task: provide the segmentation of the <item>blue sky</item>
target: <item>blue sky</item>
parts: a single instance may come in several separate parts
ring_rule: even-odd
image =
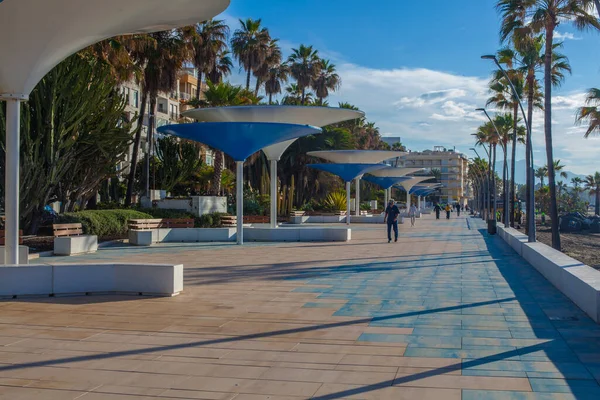
[[[355,104],[367,113],[368,119],[376,122],[384,136],[401,136],[404,143],[412,150],[421,150],[437,145],[452,147],[467,153],[473,142],[470,135],[485,118],[472,110],[484,105],[487,98],[486,85],[493,65],[480,59],[481,55],[495,52],[500,46],[498,33],[499,19],[492,0],[436,0],[413,2],[398,0],[381,0],[370,2],[354,0],[232,0],[231,6],[219,17],[228,21],[233,30],[238,27],[237,18],[260,18],[273,36],[279,38],[285,55],[300,44],[310,44],[335,63],[342,80],[342,88],[328,100],[332,106],[343,100]],[[570,171],[585,175],[600,169],[596,161],[600,150],[600,139],[582,139],[582,128],[573,126],[575,111],[582,103],[586,89],[600,86],[600,34],[593,32],[578,32],[566,23],[557,29],[564,42],[563,52],[569,57],[574,72],[553,94],[555,107],[554,118],[555,158],[560,158]],[[534,115],[534,140],[536,164],[545,164],[542,115]],[[237,83],[242,83],[241,75],[237,74],[230,79]]]

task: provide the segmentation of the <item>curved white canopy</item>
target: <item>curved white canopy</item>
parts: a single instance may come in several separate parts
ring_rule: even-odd
[[[314,126],[321,127],[348,120],[358,119],[364,117],[364,112],[341,108],[327,107],[283,106],[276,105],[268,106],[252,105],[254,106],[237,106],[199,109],[188,110],[182,113],[183,116],[205,122],[268,122],[298,124],[304,124]]]
[[[444,186],[440,183],[425,183],[421,184],[418,184],[416,185],[420,187],[431,188],[441,187]]]
[[[291,106],[281,105],[263,106],[254,105],[250,106],[237,106],[210,108],[203,108],[188,110],[182,113],[183,116],[205,122],[265,122],[299,124],[321,127],[349,120],[358,119],[364,117],[364,112],[344,108],[324,107]],[[278,160],[285,151],[296,139],[268,146],[262,150],[269,160]]]
[[[416,177],[412,179],[401,182],[398,184],[408,191],[414,186],[424,181],[429,180],[434,178],[434,176],[425,176],[423,177]]]
[[[159,31],[191,24],[212,18],[227,8],[230,0],[5,0],[0,3],[0,53],[2,57],[0,64],[0,96],[26,98],[41,78],[66,57],[90,45],[107,38],[123,34]]]
[[[379,170],[373,171],[368,174],[379,177],[402,177],[424,170],[421,168],[400,168],[390,167]]]
[[[307,155],[317,157],[336,163],[346,163],[369,164],[373,164],[382,162],[386,160],[406,155],[406,152],[371,150],[335,150],[331,151],[318,151],[308,152]]]

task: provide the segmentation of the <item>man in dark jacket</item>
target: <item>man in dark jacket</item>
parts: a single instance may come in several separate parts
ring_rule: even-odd
[[[441,207],[437,202],[434,207],[434,210],[436,214],[436,219],[440,220],[440,213],[442,208]]]
[[[384,219],[384,224],[387,220],[387,225],[388,243],[390,243],[392,239],[391,236],[391,231],[393,227],[395,238],[396,243],[398,239],[398,223],[397,219],[400,213],[398,207],[394,204],[394,200],[390,200],[386,209]]]

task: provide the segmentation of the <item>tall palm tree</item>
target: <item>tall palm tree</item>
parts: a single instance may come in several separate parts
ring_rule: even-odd
[[[600,172],[596,172],[592,175],[590,175],[585,178],[585,183],[586,187],[589,191],[589,193],[595,195],[595,215],[600,215]]]
[[[148,127],[147,138],[150,154],[153,141],[153,131],[155,123],[155,117],[158,92],[163,91],[168,92],[173,90],[177,82],[177,75],[186,61],[191,58],[190,45],[183,30],[163,31],[141,36],[140,40],[144,44],[134,48],[131,52],[131,57],[138,65],[143,66],[142,78],[140,82],[142,94],[141,95],[140,112],[136,129],[126,196],[126,206],[131,204],[139,150],[141,143],[142,128],[146,110],[146,104],[149,100]],[[146,176],[148,175],[150,157],[147,157]]]
[[[306,105],[306,89],[312,86],[320,71],[321,65],[321,60],[318,55],[318,51],[314,50],[312,46],[306,46],[302,44],[298,49],[292,49],[292,53],[288,59],[291,75],[296,79],[298,88],[301,92],[301,105]]]
[[[214,83],[221,83],[223,78],[230,75],[233,67],[233,63],[230,55],[230,51],[226,50],[221,50],[217,55],[216,61],[212,69],[206,74],[209,80]]]
[[[290,105],[302,105],[302,91],[297,84],[291,82],[285,89],[285,95],[282,101],[283,104]],[[313,99],[313,94],[310,92],[305,92],[304,97],[304,103],[308,104],[312,103]]]
[[[561,250],[559,227],[554,165],[552,133],[552,88],[558,83],[553,80],[552,67],[554,59],[553,55],[554,45],[554,35],[556,27],[562,22],[572,21],[575,27],[581,30],[592,27],[600,30],[600,20],[594,17],[590,12],[592,4],[591,0],[499,0],[498,5],[503,13],[503,17],[501,33],[504,39],[517,29],[537,33],[543,32],[545,36],[544,83],[544,129],[546,144],[546,150],[547,162],[549,167],[548,178],[550,193],[550,215],[552,226],[552,247]]]
[[[559,160],[554,160],[553,163],[553,167],[555,172],[558,172],[561,177],[566,179],[568,176],[566,172],[564,171],[565,165],[561,164],[561,161]],[[549,170],[548,166],[547,165],[543,168],[547,171]]]
[[[312,86],[318,99],[322,100],[329,96],[329,91],[337,91],[341,85],[341,79],[336,72],[336,66],[326,59],[321,59],[320,62],[319,72],[312,84]]]
[[[200,98],[203,76],[203,74],[209,75],[216,67],[220,56],[227,48],[227,41],[229,33],[229,26],[222,20],[218,20],[212,19],[195,25],[188,30],[190,39],[193,50],[193,62],[198,74],[197,78],[198,82],[196,90],[196,98]]]
[[[571,184],[572,184],[575,191],[579,193],[580,187],[583,183],[583,180],[579,177],[575,177],[571,179]]]
[[[235,31],[231,40],[231,47],[234,56],[247,73],[246,82],[246,89],[250,90],[250,81],[251,75],[264,61],[268,53],[269,44],[271,40],[268,30],[261,26],[261,19],[254,20],[249,18],[244,21],[240,19],[241,28]]]
[[[577,124],[582,124],[585,120],[589,125],[584,137],[587,138],[591,135],[600,134],[600,88],[592,88],[588,93],[586,100],[586,106],[580,108],[577,113]]]
[[[282,62],[282,52],[280,47],[278,43],[280,41],[277,39],[271,39],[268,45],[267,52],[264,59],[260,65],[258,65],[254,72],[256,78],[255,95],[258,95],[259,90],[262,85],[269,77],[271,69],[280,66]]]
[[[476,138],[476,146],[481,146],[483,147],[488,146],[488,170],[487,174],[488,184],[493,188],[495,188],[495,168],[491,167],[496,165],[495,154],[494,149],[499,140],[498,136],[492,123],[491,122],[487,122],[479,127],[474,135]],[[495,201],[495,197],[490,196],[491,203],[486,205],[486,209],[488,210],[488,214],[487,219],[491,219],[491,215],[492,201]]]

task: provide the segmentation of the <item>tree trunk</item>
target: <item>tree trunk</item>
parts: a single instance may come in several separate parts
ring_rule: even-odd
[[[488,192],[488,201],[486,206],[487,210],[487,220],[489,220],[492,213],[492,191],[493,187],[491,185],[493,184],[492,177],[492,172],[494,171],[492,168],[492,147],[490,143],[489,147],[488,160],[488,186],[487,184]]]
[[[492,174],[493,201],[492,205],[493,215],[494,213],[493,217],[497,222],[497,193],[496,172],[495,168],[496,164],[496,150],[497,146],[498,145],[494,144],[492,150],[493,154],[493,158],[492,165],[493,165]]]
[[[249,89],[250,85],[251,72],[252,68],[249,66],[247,73],[246,84],[246,90],[251,90]]]
[[[535,90],[535,71],[532,69],[528,71],[527,81],[528,85],[528,113],[527,117],[528,129],[528,133],[526,143],[526,186],[527,184],[526,197],[527,210],[526,215],[526,229],[525,227],[526,234],[529,234],[529,223],[530,218],[536,218],[529,211],[531,203],[533,200],[530,195],[532,187],[534,189],[535,183],[530,174],[530,167],[533,168],[532,151],[531,147],[532,145],[532,139],[530,134],[532,129],[533,108],[534,104],[533,105]]]
[[[154,129],[154,125],[156,110],[156,105],[157,99],[155,95],[151,95],[150,98],[149,117],[148,122],[149,122],[147,139],[148,147],[146,160],[145,171],[145,178],[146,176],[145,187],[146,188],[145,195],[150,199],[150,173],[151,159],[153,152]]]
[[[201,91],[202,83],[202,79],[203,75],[201,70],[197,68],[198,74],[197,82],[196,95],[196,99],[200,100]]]
[[[255,89],[254,94],[256,96],[258,96],[258,93],[262,84],[260,77],[257,77]]]
[[[224,160],[224,155],[222,151],[216,150],[215,149],[216,153],[214,159],[214,172],[211,193],[217,197],[221,191],[221,180],[223,168]]]
[[[545,116],[544,129],[546,144],[546,149],[548,172],[548,182],[550,194],[550,213],[552,232],[552,247],[557,250],[561,250],[556,189],[555,173],[553,153],[551,109],[552,103],[552,55],[553,35],[554,25],[550,24],[546,28],[545,60],[544,93]]]
[[[304,86],[302,89],[301,101],[301,105],[305,105],[305,93],[306,89]]]
[[[135,133],[135,137],[131,160],[130,169],[128,180],[125,204],[126,208],[130,206],[132,202],[133,188],[135,179],[136,171],[138,160],[138,156],[139,150],[141,143],[141,137],[143,125],[144,116],[146,108],[148,94],[146,90],[142,90],[142,97],[140,107],[140,114],[138,117],[138,124]]]
[[[510,189],[509,193],[510,199],[510,224],[514,229],[515,223],[515,202],[516,198],[515,185],[516,158],[517,135],[518,127],[518,113],[519,107],[517,102],[515,102],[513,111],[514,123],[513,129],[512,148],[511,168],[510,183]]]
[[[272,93],[269,93],[269,105],[272,105]]]
[[[595,211],[595,215],[600,215],[600,186],[597,186],[596,189],[596,196]]]

